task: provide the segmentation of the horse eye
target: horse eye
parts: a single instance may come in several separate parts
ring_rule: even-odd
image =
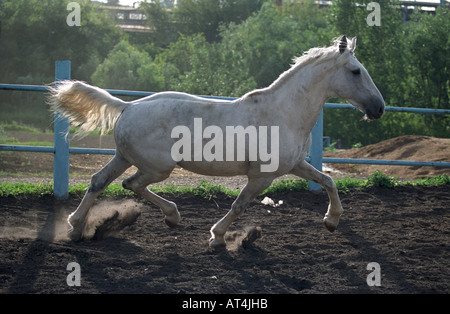
[[[351,71],[354,75],[360,75],[361,73],[359,68]]]

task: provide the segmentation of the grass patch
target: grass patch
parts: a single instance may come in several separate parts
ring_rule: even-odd
[[[346,193],[353,189],[361,189],[376,186],[374,187],[393,188],[399,186],[427,186],[450,185],[450,177],[446,174],[430,178],[402,181],[386,175],[379,171],[376,171],[366,179],[356,179],[349,177],[335,181],[338,188],[341,193]],[[203,180],[198,186],[192,187],[182,187],[173,185],[159,186],[152,186],[148,188],[154,192],[164,196],[191,195],[209,199],[221,196],[234,198],[239,194],[240,190],[232,190],[218,184],[214,185]],[[53,194],[53,182],[39,184],[19,183],[12,183],[4,182],[0,184],[0,197],[37,197]],[[261,196],[268,195],[274,195],[282,193],[305,190],[308,190],[308,181],[301,179],[282,179],[276,181],[268,188],[261,193]],[[114,196],[118,197],[129,196],[134,196],[134,193],[123,188],[121,184],[112,184],[103,192],[102,197],[109,197]],[[77,184],[69,187],[69,194],[73,196],[82,196],[88,188],[88,184]]]
[[[36,184],[20,183],[16,183],[2,182],[0,185],[0,197],[9,197],[7,196],[18,197],[41,196],[53,194],[53,184]]]
[[[2,131],[17,132],[22,132],[35,134],[39,134],[43,133],[42,131],[37,128],[27,125],[22,124],[15,121],[11,121],[13,122],[1,122],[0,124],[0,128],[4,130]]]
[[[11,145],[30,146],[38,146],[53,147],[54,143],[53,142],[43,141],[36,141],[18,142],[16,139],[7,141],[9,140],[1,141],[0,139],[0,144],[7,145]]]
[[[273,195],[286,192],[290,192],[304,190],[308,190],[308,181],[303,179],[294,179],[291,178],[287,179],[283,179],[275,181],[272,185],[262,192],[261,195]]]

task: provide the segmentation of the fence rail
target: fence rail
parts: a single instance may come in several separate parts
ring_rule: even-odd
[[[60,117],[58,113],[55,114],[54,147],[10,145],[0,145],[0,151],[17,151],[54,153],[54,194],[56,198],[64,199],[68,197],[69,177],[69,154],[96,154],[115,155],[115,149],[74,148],[69,146],[69,139],[66,135],[70,127],[68,119]],[[323,158],[323,109],[318,120],[312,131],[312,141],[309,156],[306,160],[319,170],[322,170],[322,163],[370,164],[379,165],[412,166],[450,167],[450,162],[436,162],[393,160],[363,159],[339,158]],[[450,109],[434,109],[386,106],[385,111],[398,112],[405,112],[421,114],[450,114]],[[39,92],[48,92],[50,87],[41,85],[0,84],[0,90],[32,91]],[[56,61],[55,66],[55,78],[56,84],[60,81],[70,79],[70,61]],[[155,93],[150,92],[122,90],[114,90],[106,89],[110,94],[118,96],[145,97]],[[355,109],[352,105],[344,104],[326,103],[324,108],[343,109]],[[199,96],[201,97],[215,99],[232,100],[237,98],[231,97],[207,96]],[[319,190],[321,186],[313,182],[309,182],[309,190]]]

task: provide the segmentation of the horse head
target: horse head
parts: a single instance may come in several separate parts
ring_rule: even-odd
[[[333,74],[331,87],[335,96],[343,98],[365,114],[365,119],[370,121],[379,118],[384,114],[385,106],[384,100],[380,92],[374,83],[368,72],[355,56],[354,51],[356,47],[356,36],[350,40],[344,35],[335,41],[335,46],[338,51],[338,61],[336,70]]]

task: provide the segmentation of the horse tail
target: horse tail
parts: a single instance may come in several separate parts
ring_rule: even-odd
[[[80,127],[74,136],[84,137],[98,127],[101,131],[101,135],[113,129],[120,116],[129,103],[112,96],[106,91],[100,88],[92,86],[80,81],[63,81],[58,83],[56,87],[50,89],[50,95],[49,102],[52,109],[55,113],[58,112],[64,117],[68,118],[72,125]]]

